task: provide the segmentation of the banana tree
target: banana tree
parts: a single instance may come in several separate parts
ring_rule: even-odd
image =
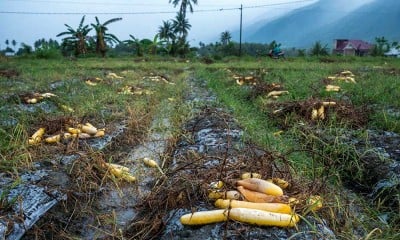
[[[72,48],[74,52],[75,56],[88,53],[87,52],[87,41],[86,43],[87,36],[91,29],[88,25],[84,25],[85,16],[83,16],[77,29],[76,30],[67,24],[63,24],[67,27],[67,31],[59,33],[57,37],[68,35],[70,35],[62,39],[62,45],[64,49],[67,49]]]
[[[143,56],[143,47],[141,41],[137,38],[136,38],[132,35],[128,35],[132,38],[128,40],[125,40],[124,42],[127,46],[132,47],[135,49],[136,53],[137,56],[139,57]]]
[[[152,42],[150,46],[149,47],[149,53],[156,55],[160,49],[160,51],[168,52],[166,47],[167,41],[162,39],[159,36],[161,35],[157,34],[154,37]]]
[[[122,18],[115,18],[108,20],[104,23],[100,23],[100,22],[96,15],[95,19],[97,24],[91,24],[94,29],[95,29],[96,33],[96,53],[101,54],[102,57],[106,57],[105,56],[107,49],[107,43],[105,42],[113,42],[118,43],[120,42],[116,36],[112,34],[108,33],[107,34],[108,29],[106,26],[111,23],[122,20]]]

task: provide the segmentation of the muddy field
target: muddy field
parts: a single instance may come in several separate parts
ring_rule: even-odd
[[[182,125],[178,138],[170,132],[171,118],[174,111],[172,101],[165,101],[161,110],[150,119],[143,116],[145,129],[128,120],[96,126],[100,128],[107,128],[107,134],[102,137],[69,141],[61,146],[48,146],[48,154],[41,154],[42,160],[35,162],[33,168],[20,176],[20,182],[15,183],[12,173],[0,173],[2,186],[1,197],[0,239],[198,239],[341,239],[330,225],[329,217],[347,214],[334,208],[328,209],[335,212],[330,215],[325,212],[311,211],[310,197],[329,193],[326,183],[318,180],[302,179],[295,175],[296,171],[283,153],[266,150],[254,143],[243,140],[243,129],[233,116],[231,110],[220,104],[216,96],[207,88],[204,80],[190,76],[186,80],[190,90],[185,94],[185,103],[192,106],[190,116]],[[335,136],[310,124],[301,129],[305,136],[314,135],[326,143],[334,143],[338,137],[352,148],[363,164],[363,175],[356,182],[346,178],[349,191],[359,195],[372,202],[377,201],[385,202],[389,207],[385,217],[390,218],[395,212],[390,211],[398,208],[398,199],[400,172],[400,135],[385,131],[369,131],[367,137],[357,135],[356,128],[365,125],[365,109],[356,109],[344,102],[338,102],[336,106],[328,111],[336,111],[339,117],[350,119],[350,125],[355,129]],[[179,219],[182,215],[193,212],[216,209],[213,200],[209,198],[210,192],[215,191],[214,183],[222,181],[224,185],[216,190],[220,192],[236,189],[238,181],[245,172],[261,174],[264,179],[278,178],[287,181],[289,185],[284,191],[285,196],[297,199],[292,205],[294,211],[302,216],[299,224],[295,228],[262,227],[231,221],[192,227],[182,225]],[[283,103],[268,103],[266,113],[283,122],[287,115],[296,113],[295,118],[302,120],[309,118],[313,111],[324,104],[316,98],[304,101],[290,101]],[[129,174],[136,177],[134,181],[123,181],[111,173],[111,168],[104,167],[110,161],[130,169]],[[284,88],[270,85],[255,88],[247,98],[251,100],[262,92],[279,91]],[[47,128],[56,131],[59,127],[77,119],[55,119]],[[359,217],[363,215],[349,193],[347,208]],[[369,234],[363,229],[354,227],[352,234],[360,238]],[[34,107],[50,112],[54,105],[43,103]],[[2,76],[19,76],[15,71],[1,71]],[[2,120],[3,125],[14,125],[13,119]],[[32,106],[24,107],[20,104],[21,111],[34,111]],[[144,159],[154,160],[156,165],[147,165]],[[283,131],[292,127],[282,124]],[[134,130],[136,138],[131,139]],[[333,161],[328,164],[341,164]]]

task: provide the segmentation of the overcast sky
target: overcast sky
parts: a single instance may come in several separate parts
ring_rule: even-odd
[[[94,23],[97,15],[101,23],[116,17],[122,17],[123,20],[109,25],[109,31],[114,34],[121,40],[128,40],[130,34],[140,39],[145,38],[152,39],[157,32],[163,21],[175,18],[177,9],[167,0],[0,0],[0,49],[5,49],[5,40],[16,40],[19,46],[21,42],[32,45],[34,41],[41,38],[62,40],[56,37],[57,34],[66,30],[65,23],[76,29],[83,15],[86,14],[86,24]],[[195,13],[186,13],[192,26],[188,39],[192,45],[196,45],[201,41],[206,43],[219,40],[220,33],[226,30],[233,32],[239,28],[240,20],[240,5],[243,4],[243,22],[244,26],[265,18],[272,18],[295,9],[319,1],[317,0],[198,0],[198,5],[194,5]],[[369,0],[349,0],[353,2],[371,1]],[[117,14],[100,14],[102,13],[119,13]],[[95,35],[92,31],[89,35]]]

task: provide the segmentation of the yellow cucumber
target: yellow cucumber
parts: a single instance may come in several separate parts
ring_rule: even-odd
[[[129,173],[129,168],[116,164],[104,163],[104,164],[108,169],[111,174],[118,178],[120,178],[124,180],[129,182],[133,182],[136,181],[136,178]]]
[[[40,128],[30,137],[35,140],[35,139],[39,138],[43,138],[41,137],[43,136],[45,132],[45,128]]]
[[[208,197],[213,200],[218,199],[232,199],[237,200],[241,198],[241,194],[238,191],[232,190],[228,191],[210,191]]]
[[[261,174],[257,173],[246,172],[242,174],[241,177],[242,181],[243,179],[254,178],[260,178],[261,180]]]
[[[94,126],[82,125],[84,126],[80,126],[82,127],[80,128],[83,133],[87,133],[88,134],[93,135],[97,133],[97,128],[93,127]]]
[[[180,222],[184,225],[202,225],[221,222],[229,220],[228,219],[228,211],[226,210],[211,210],[209,211],[203,211],[186,214],[182,216],[181,215]]]
[[[293,227],[299,222],[300,218],[297,214],[287,214],[270,212],[256,209],[240,208],[233,208],[229,210],[229,219],[235,220],[244,223],[252,224],[260,226],[268,226],[289,227]]]
[[[159,166],[158,165],[157,162],[149,158],[145,157],[144,159],[143,157],[143,161],[146,166],[155,168]]]
[[[78,138],[83,139],[87,139],[93,137],[91,135],[87,133],[82,132],[78,134]]]
[[[81,133],[81,130],[76,128],[68,127],[66,129],[69,133],[73,134],[77,134]]]
[[[285,180],[281,178],[274,178],[266,180],[270,182],[271,182],[279,186],[280,188],[285,189],[289,186],[289,182],[288,182]]]
[[[264,193],[268,195],[278,196],[282,196],[283,195],[283,191],[280,187],[275,184],[262,179],[254,178],[248,178],[250,179],[245,179],[237,181],[237,184],[246,188],[250,190],[256,191],[262,193]]]
[[[282,202],[280,196],[267,195],[267,194],[247,189],[242,186],[238,186],[237,189],[244,197],[247,201],[252,202],[261,203],[265,203],[278,202],[276,203]]]
[[[318,118],[322,120],[325,119],[325,110],[324,105],[321,105],[319,109],[317,111]]]
[[[290,214],[292,211],[290,205],[281,203],[258,203],[242,201],[234,200],[229,200],[219,199],[214,203],[216,207],[221,208],[244,208],[255,209],[273,212]]]
[[[43,140],[47,143],[55,143],[60,142],[61,138],[61,136],[62,135],[58,134],[50,137],[48,137]]]
[[[286,94],[290,92],[287,91],[272,91],[268,93],[267,96],[267,97],[271,97],[280,96],[283,94]]]
[[[105,129],[99,129],[94,136],[95,137],[103,137],[105,134]]]

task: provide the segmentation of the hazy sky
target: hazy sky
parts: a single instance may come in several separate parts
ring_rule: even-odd
[[[57,34],[66,30],[65,23],[76,29],[83,15],[86,15],[85,24],[95,23],[95,15],[102,22],[117,17],[122,17],[123,20],[109,25],[109,30],[121,40],[128,40],[130,34],[138,38],[153,38],[164,20],[169,20],[175,18],[177,9],[167,0],[0,0],[0,49],[5,48],[5,40],[17,40],[18,46],[22,42],[32,45],[34,41],[41,38],[62,40],[56,37]],[[198,0],[198,5],[194,5],[195,12],[187,15],[192,26],[188,39],[192,45],[197,45],[200,41],[204,42],[217,41],[221,32],[226,30],[233,31],[239,29],[240,17],[240,9],[228,10],[234,8],[239,8],[243,3],[243,22],[244,26],[265,18],[272,18],[278,15],[315,2],[319,0],[208,0]],[[372,0],[350,0],[350,2],[367,2]],[[95,35],[92,31],[89,35]]]

